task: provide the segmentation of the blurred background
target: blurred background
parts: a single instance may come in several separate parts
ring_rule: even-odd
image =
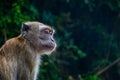
[[[120,36],[119,38],[120,30],[120,0],[0,0],[0,47],[7,40],[20,34],[20,30],[22,22],[29,21],[39,21],[46,24],[50,25],[56,30],[55,37],[56,40],[58,45],[57,50],[50,56],[42,56],[42,60],[43,60],[41,68],[39,70],[40,73],[38,77],[38,80],[120,80]]]

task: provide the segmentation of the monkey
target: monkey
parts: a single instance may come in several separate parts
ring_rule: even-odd
[[[55,51],[57,45],[55,40],[54,37],[55,30],[51,27],[47,25],[40,22],[34,21],[30,21],[22,23],[21,32],[19,36],[10,39],[6,41],[0,49],[0,80],[37,80],[38,70],[41,63],[41,56],[44,54],[49,55],[54,51]]]

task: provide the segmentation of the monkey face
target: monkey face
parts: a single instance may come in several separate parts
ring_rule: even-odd
[[[41,25],[43,26],[39,26],[39,30],[40,34],[39,37],[42,48],[43,48],[49,51],[53,51],[56,47],[56,43],[53,37],[54,33],[54,30],[51,28],[45,25]]]
[[[23,24],[22,29],[22,34],[24,38],[25,38],[28,43],[30,43],[30,46],[34,48],[38,52],[42,54],[48,54],[55,50],[56,46],[56,43],[53,37],[54,33],[54,29],[53,29],[50,27],[41,23],[37,22],[27,22]]]

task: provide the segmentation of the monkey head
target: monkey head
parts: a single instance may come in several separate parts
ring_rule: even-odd
[[[55,31],[53,30],[55,29],[53,29],[49,26],[39,22],[26,22],[22,24],[22,26],[21,33],[23,37],[30,46],[30,47],[36,51],[41,54],[49,54],[54,51],[56,47],[56,43],[54,38],[53,37]]]

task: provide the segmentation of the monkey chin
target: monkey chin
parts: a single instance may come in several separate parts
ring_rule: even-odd
[[[55,52],[56,47],[56,43],[52,42],[50,42],[50,43],[42,45],[42,47],[45,49],[43,49],[41,54],[50,55],[54,50]]]
[[[56,42],[51,40],[44,40],[42,39],[40,40],[40,44],[39,44],[39,51],[41,51],[40,53],[42,54],[50,55],[56,49]],[[42,50],[42,51],[41,50]]]

